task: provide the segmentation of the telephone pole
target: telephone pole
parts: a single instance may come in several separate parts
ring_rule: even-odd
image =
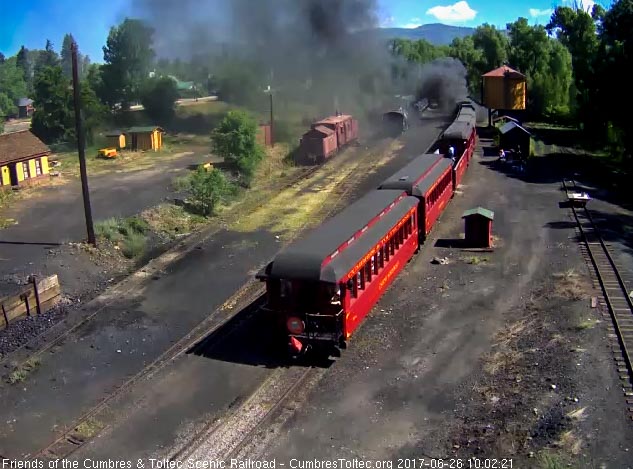
[[[82,189],[84,208],[86,223],[88,242],[96,247],[96,239],[94,229],[90,199],[85,158],[85,137],[84,133],[81,113],[80,92],[80,85],[78,73],[77,44],[73,41],[71,46],[72,68],[73,85],[74,107],[76,128],[76,132]]]
[[[270,98],[270,131],[271,147],[274,147],[274,129],[273,108],[273,93],[271,88],[269,92]]]

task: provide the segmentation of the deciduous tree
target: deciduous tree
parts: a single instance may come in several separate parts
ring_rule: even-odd
[[[230,111],[212,134],[212,138],[214,151],[228,162],[233,164],[238,171],[240,179],[245,185],[249,185],[259,162],[264,158],[264,151],[257,141],[256,137],[257,133],[257,125],[253,118],[243,111]]]
[[[128,108],[131,103],[137,101],[140,97],[141,84],[148,78],[154,55],[152,44],[153,29],[140,20],[127,18],[119,26],[111,28],[106,44],[103,48],[105,64],[102,68],[102,79],[104,84],[102,96],[106,103],[112,107],[119,103],[124,108]]]
[[[169,124],[173,118],[175,113],[174,108],[175,102],[178,98],[178,92],[174,80],[168,77],[162,77],[158,78],[153,78],[146,81],[141,92],[141,101],[146,113],[151,119],[157,123],[165,125]]]
[[[35,112],[32,119],[31,127],[33,132],[46,143],[51,143],[68,140],[71,135],[74,122],[69,105],[72,98],[70,83],[63,75],[61,67],[45,67],[37,73],[34,82],[34,98]]]
[[[5,116],[17,114],[17,103],[18,99],[25,97],[27,93],[27,89],[22,70],[17,64],[17,57],[11,57],[0,64],[0,121]]]

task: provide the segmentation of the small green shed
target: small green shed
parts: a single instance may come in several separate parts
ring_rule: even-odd
[[[480,207],[478,207],[465,211],[462,217],[465,221],[465,241],[468,247],[490,248],[492,245],[492,222],[494,218],[494,212],[490,210]]]

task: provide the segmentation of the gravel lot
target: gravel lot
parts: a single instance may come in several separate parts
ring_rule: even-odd
[[[352,340],[349,347],[290,420],[270,429],[253,451],[255,456],[288,462],[289,458],[312,459],[358,458],[369,459],[477,457],[512,459],[515,467],[631,467],[633,430],[625,409],[621,388],[606,340],[607,330],[598,311],[590,308],[590,297],[596,295],[588,278],[588,270],[579,252],[568,211],[557,206],[561,198],[559,177],[540,167],[528,181],[494,170],[483,157],[477,157],[467,172],[462,195],[456,195],[424,248],[393,285]],[[458,238],[463,231],[462,211],[480,205],[495,211],[496,249],[491,253],[475,253],[438,247],[437,240]],[[431,264],[432,257],[449,257],[448,265]]]

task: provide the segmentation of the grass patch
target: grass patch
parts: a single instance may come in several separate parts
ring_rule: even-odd
[[[464,260],[467,264],[474,265],[478,265],[484,263],[486,263],[490,260],[486,257],[476,256],[470,256],[464,259]]]
[[[32,371],[39,367],[41,360],[37,357],[33,357],[28,360],[22,365],[13,370],[9,375],[7,380],[9,384],[16,384],[24,381]]]
[[[190,213],[183,207],[170,204],[163,204],[154,207],[143,212],[140,216],[154,232],[173,238],[180,235],[188,234],[196,230],[206,222],[206,218],[200,215]]]
[[[130,259],[137,258],[143,254],[147,241],[147,235],[150,229],[148,222],[141,218],[135,216],[127,218],[111,218],[96,223],[95,227],[95,231],[98,236],[111,242],[120,248],[123,255]]]
[[[580,331],[585,330],[592,329],[594,326],[600,322],[596,320],[587,319],[582,321],[576,326],[576,330]]]
[[[91,438],[104,428],[104,424],[94,419],[90,418],[80,424],[74,429],[74,433],[79,437],[83,439]]]
[[[0,217],[0,229],[2,229],[6,228],[15,224],[17,224],[16,220],[12,218],[8,218]]]
[[[539,454],[537,459],[538,467],[542,469],[558,469],[569,468],[567,458],[566,458],[559,454],[551,451],[544,451]]]
[[[556,296],[572,300],[580,300],[587,297],[587,291],[588,287],[584,279],[573,269],[566,270],[568,271],[553,274],[554,280],[554,293]]]

